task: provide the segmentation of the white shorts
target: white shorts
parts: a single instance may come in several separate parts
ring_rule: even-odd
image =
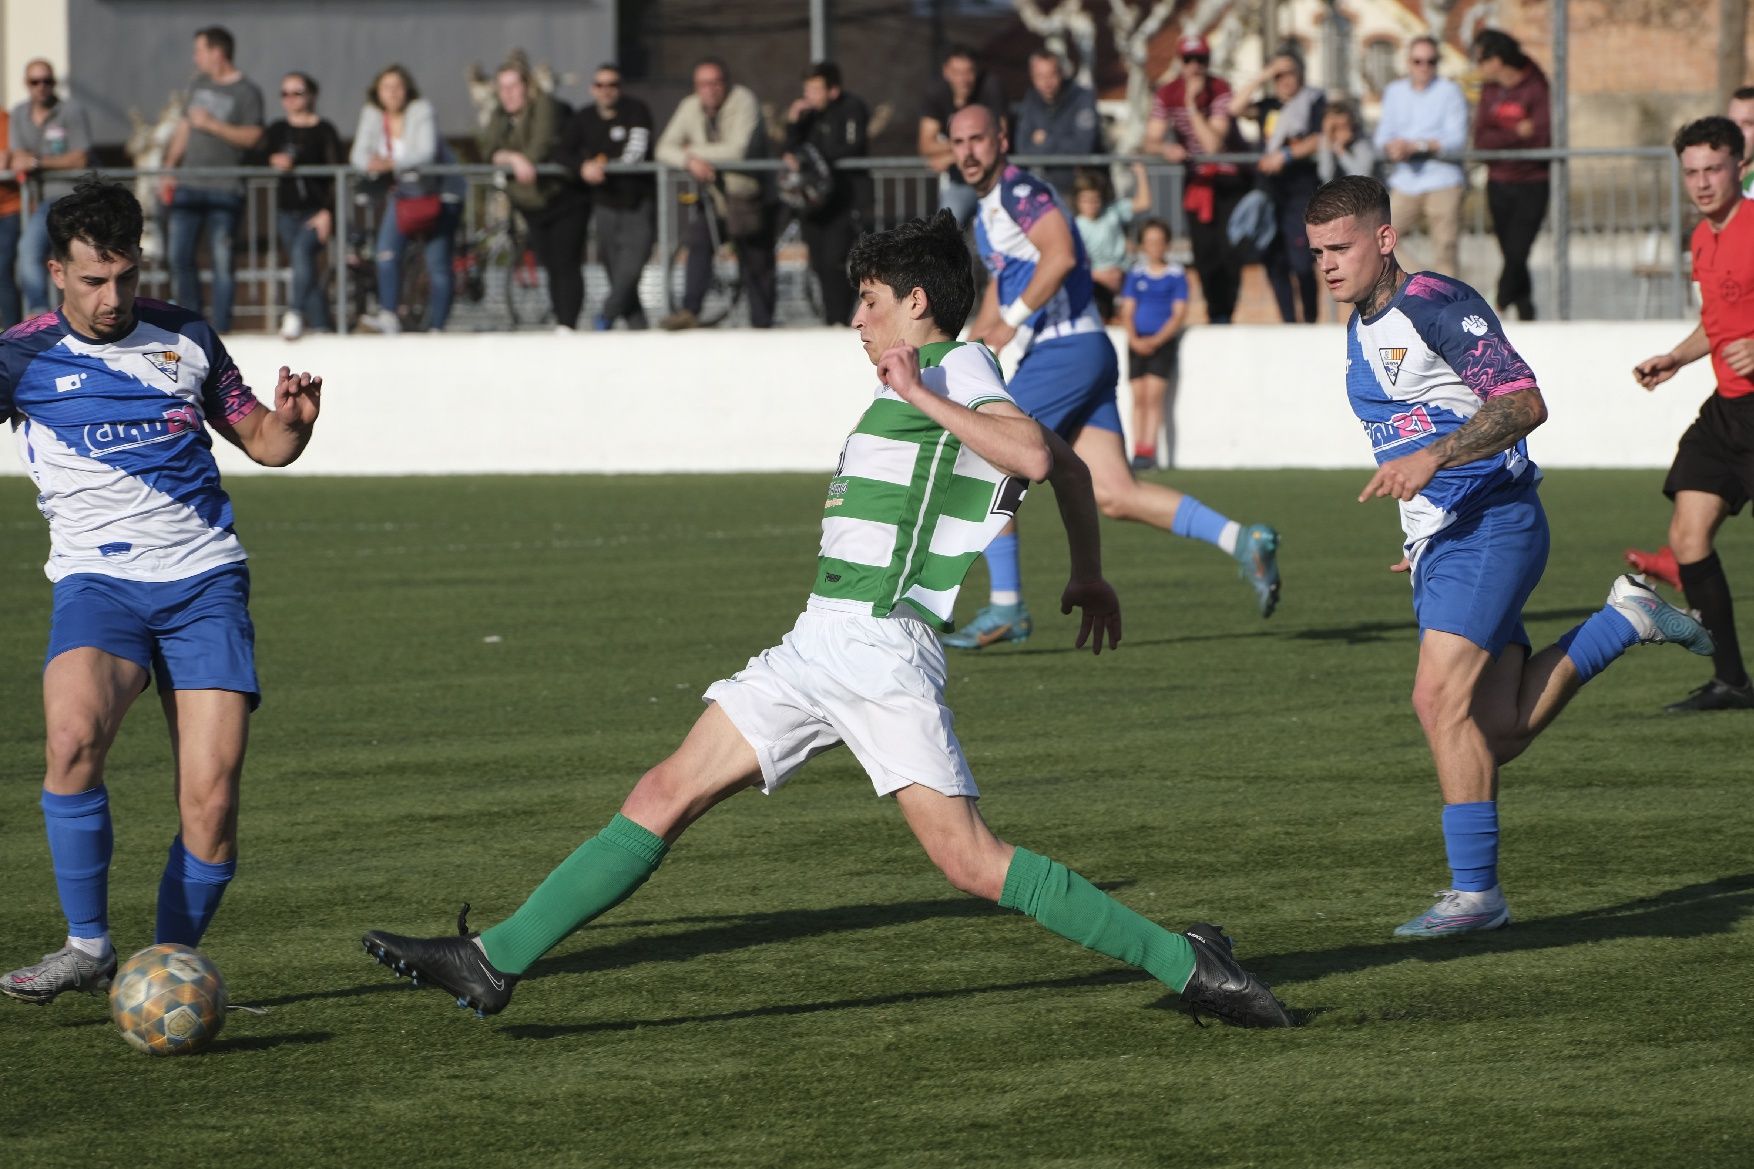
[[[881,618],[809,608],[777,646],[763,652],[730,679],[715,682],[702,697],[717,703],[758,755],[765,794],[782,786],[809,758],[844,742],[864,767],[880,797],[916,783],[951,796],[979,797],[978,790],[953,729],[953,715],[942,698],[947,671],[944,653],[935,633],[921,620],[901,617]]]

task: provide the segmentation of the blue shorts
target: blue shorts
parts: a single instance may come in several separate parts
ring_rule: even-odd
[[[72,648],[94,648],[132,662],[156,675],[160,691],[214,689],[248,694],[252,710],[261,702],[253,655],[254,629],[248,610],[250,579],[247,567],[240,563],[220,567],[187,579],[170,582],[137,582],[90,573],[69,575],[54,585],[52,621],[45,664]]]
[[[1029,349],[1006,388],[1020,407],[1038,421],[1070,442],[1084,426],[1093,426],[1119,434],[1122,430],[1116,400],[1119,370],[1115,348],[1103,331],[1049,339]]]
[[[1543,572],[1549,552],[1549,530],[1534,483],[1501,491],[1478,513],[1459,521],[1432,537],[1419,557],[1413,579],[1414,610],[1421,631],[1434,630],[1462,636],[1496,657],[1507,644],[1531,645],[1520,615]]]

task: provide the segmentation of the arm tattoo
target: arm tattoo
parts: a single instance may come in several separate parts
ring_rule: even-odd
[[[1427,449],[1438,458],[1438,465],[1445,468],[1458,466],[1505,451],[1522,439],[1544,420],[1544,411],[1538,391],[1522,390],[1490,398],[1468,422]]]

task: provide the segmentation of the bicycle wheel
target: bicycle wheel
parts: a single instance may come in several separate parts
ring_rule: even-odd
[[[425,239],[410,238],[405,240],[402,253],[401,278],[397,315],[404,332],[420,331],[426,328],[431,295],[430,279],[425,260]]]
[[[547,286],[546,274],[532,249],[523,247],[507,258],[503,279],[504,298],[507,314],[513,328],[539,325],[552,322],[552,305]]]
[[[731,313],[741,295],[740,275],[734,251],[726,244],[720,247],[715,254],[704,298],[696,319],[702,326],[709,326],[721,322]],[[678,246],[670,256],[666,272],[666,292],[669,311],[676,312],[683,309],[689,248],[684,244]]]

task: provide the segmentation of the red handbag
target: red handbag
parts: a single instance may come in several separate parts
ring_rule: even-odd
[[[430,235],[438,225],[442,210],[441,197],[435,193],[409,196],[393,195],[395,219],[399,233],[405,238]],[[391,151],[392,136],[389,114],[384,115],[385,150]]]
[[[395,214],[398,231],[402,236],[407,237],[430,235],[438,225],[442,210],[441,197],[435,193],[413,196],[395,196]]]

